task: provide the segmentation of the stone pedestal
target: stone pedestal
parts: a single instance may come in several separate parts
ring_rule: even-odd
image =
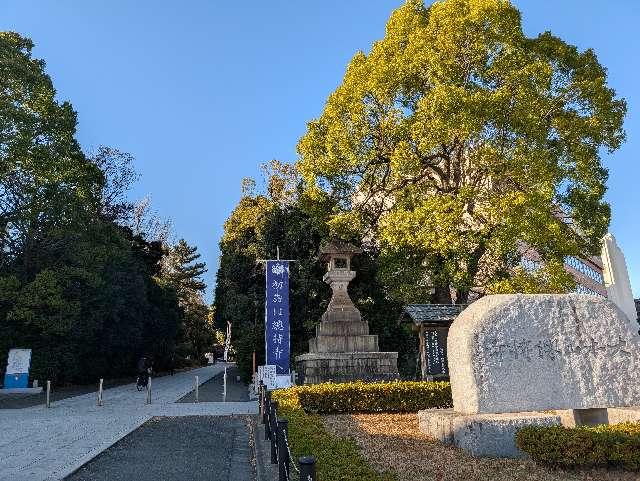
[[[452,409],[431,409],[418,412],[419,427],[422,432],[446,444],[452,444],[467,451],[474,456],[520,458],[527,456],[515,446],[515,436],[518,430],[527,426],[549,426],[561,424],[561,416],[557,414],[534,412],[465,415],[456,412]]]
[[[369,326],[351,300],[347,291],[349,282],[355,277],[356,273],[350,269],[350,259],[361,250],[347,244],[334,243],[323,247],[321,251],[322,259],[328,261],[328,270],[322,279],[332,287],[332,298],[326,311],[323,315],[320,324],[316,326],[316,336],[309,341],[309,353],[296,357],[296,369],[300,377],[300,383],[311,384],[331,381],[333,382],[394,380],[398,378],[397,360],[398,354],[394,352],[379,352],[378,336],[369,334]]]
[[[305,384],[314,384],[324,382],[350,382],[358,380],[365,381],[382,381],[398,379],[397,359],[398,353],[392,352],[344,352],[342,353],[309,353],[296,357],[297,372],[300,377],[300,381]]]
[[[561,425],[568,428],[587,425],[610,424],[640,421],[640,407],[619,408],[578,410],[558,410],[554,411],[467,415],[456,412],[452,409],[431,409],[418,412],[419,430],[445,444],[451,444],[466,450],[474,456],[494,457],[523,458],[527,455],[516,447],[515,438],[517,431],[525,426],[544,426]]]

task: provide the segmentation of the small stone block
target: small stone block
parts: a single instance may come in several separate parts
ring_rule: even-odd
[[[447,444],[453,444],[467,451],[474,456],[520,458],[527,456],[515,446],[515,436],[518,430],[529,425],[546,426],[561,425],[560,415],[537,412],[533,412],[498,414],[484,414],[466,415],[454,412],[453,409],[434,409],[418,411],[419,426],[420,430],[431,437]]]

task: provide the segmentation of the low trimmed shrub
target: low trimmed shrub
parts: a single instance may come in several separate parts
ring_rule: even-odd
[[[367,383],[362,382],[344,383],[325,383],[291,388],[297,394],[300,404],[307,412],[316,413],[362,413],[385,412],[416,412],[420,410],[434,408],[447,408],[452,406],[451,390],[449,382],[416,382],[397,381],[393,382]]]
[[[300,404],[297,391],[299,387],[273,391],[272,399],[279,402],[278,411],[278,416],[286,418],[289,422],[288,427],[288,440],[295,460],[302,456],[315,456],[318,479],[325,481],[395,481],[396,477],[391,473],[380,474],[367,463],[354,441],[332,435],[325,428],[320,416],[306,413]]]
[[[535,462],[558,467],[598,467],[609,466],[622,467],[628,470],[640,470],[640,423],[623,423],[614,425],[586,426],[571,428],[559,426],[546,427],[534,426],[526,427],[518,431],[516,438],[516,445],[523,451],[530,455]]]

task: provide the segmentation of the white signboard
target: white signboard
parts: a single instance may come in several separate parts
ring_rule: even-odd
[[[28,373],[29,371],[31,355],[32,349],[12,349],[9,351],[8,360],[6,374],[19,374]]]
[[[292,386],[291,378],[290,374],[285,374],[283,375],[278,375],[277,374],[275,383],[277,389],[288,388]]]
[[[262,381],[263,383],[269,390],[276,389],[276,365],[265,365],[263,366],[258,366],[258,382]]]

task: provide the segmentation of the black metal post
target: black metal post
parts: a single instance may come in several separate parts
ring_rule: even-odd
[[[288,421],[285,419],[277,419],[277,443],[278,463],[279,481],[289,481],[289,472],[290,466],[286,439],[288,438]]]
[[[263,421],[265,429],[265,436],[264,440],[267,441],[270,439],[270,429],[271,425],[270,421],[271,405],[271,393],[268,391],[266,391],[265,396],[265,408],[263,414]]]
[[[259,412],[262,417],[262,421],[264,424],[264,385],[262,381],[260,381],[258,390],[259,404]]]
[[[316,481],[316,461],[314,457],[310,456],[311,457],[303,457],[299,458],[300,477],[300,481]]]
[[[270,422],[270,428],[271,450],[271,464],[277,464],[277,413],[278,401],[271,401]]]

